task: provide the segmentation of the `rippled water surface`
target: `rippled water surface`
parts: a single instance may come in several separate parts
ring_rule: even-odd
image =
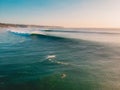
[[[12,32],[8,31],[8,29],[0,29],[0,90],[120,90],[120,45],[119,41],[120,35],[118,31],[116,32],[107,32],[84,31],[75,31],[53,31],[37,31],[37,29],[34,33],[33,30],[30,31],[20,29],[19,30],[12,30]],[[21,33],[20,34],[20,30],[23,32]],[[32,32],[34,34],[29,34]]]

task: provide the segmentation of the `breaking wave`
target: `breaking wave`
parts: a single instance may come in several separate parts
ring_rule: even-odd
[[[38,35],[42,35],[56,37],[68,38],[77,39],[85,40],[90,41],[106,43],[120,43],[120,31],[118,30],[43,30],[42,28],[42,30],[38,28],[23,28],[25,29],[21,28],[16,28],[12,29],[9,29],[8,31],[16,34],[33,35],[31,34]]]

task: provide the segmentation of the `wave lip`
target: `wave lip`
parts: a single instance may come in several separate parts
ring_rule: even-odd
[[[31,34],[35,34],[46,35],[43,31],[32,31]]]

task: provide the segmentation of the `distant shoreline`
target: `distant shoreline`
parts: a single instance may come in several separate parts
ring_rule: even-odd
[[[37,25],[32,25],[20,24],[16,24],[4,23],[0,23],[0,27],[5,27],[3,28],[9,27],[13,27],[26,28],[32,27],[37,28],[63,28],[65,27],[57,26],[49,26]]]
[[[71,28],[67,27],[67,28],[66,27],[58,26],[54,26],[40,25],[34,25],[20,24],[16,24],[4,23],[0,23],[0,28],[7,28],[11,27],[16,28],[43,28],[52,29],[70,29],[77,30],[81,29],[88,30],[105,30],[103,29],[108,30],[120,30],[120,28],[97,28],[95,27],[96,28],[92,27],[88,28],[90,27],[85,28],[81,27],[82,28]]]

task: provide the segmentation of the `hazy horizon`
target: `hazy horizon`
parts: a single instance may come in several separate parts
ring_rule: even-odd
[[[1,13],[0,17],[0,21],[3,23],[23,24],[38,25],[58,26],[59,26],[75,28],[120,28],[120,17],[119,19],[120,13],[120,7],[119,5],[120,1],[118,0],[101,0],[99,1],[93,0],[54,0],[1,0],[0,3],[0,13]]]

